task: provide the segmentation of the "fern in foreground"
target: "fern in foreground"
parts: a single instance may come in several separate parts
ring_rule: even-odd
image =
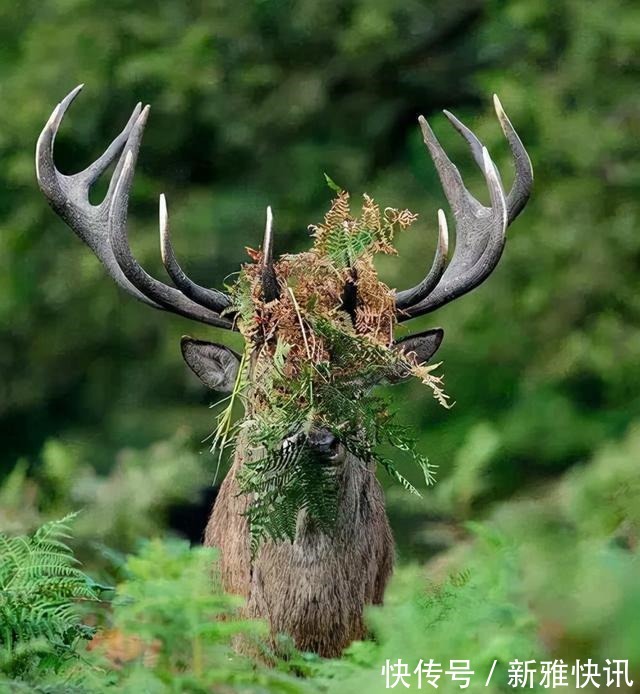
[[[83,601],[94,601],[98,599],[96,584],[78,568],[78,562],[65,542],[69,537],[69,523],[74,516],[70,515],[62,519],[44,524],[31,536],[10,537],[0,532],[0,669],[8,675],[23,675],[35,666],[57,669],[64,660],[74,654],[74,649],[82,639],[91,639],[94,630],[82,623],[78,602]]]
[[[262,639],[267,627],[260,622],[243,619],[237,611],[243,600],[223,592],[219,581],[216,550],[204,547],[190,547],[187,541],[157,539],[144,543],[138,554],[129,557],[124,567],[127,579],[118,585],[109,618],[110,627],[98,634],[91,645],[93,657],[103,670],[99,673],[86,670],[83,682],[92,693],[105,691],[107,678],[113,686],[108,691],[139,693],[146,692],[236,692],[246,694],[273,692],[301,694],[306,688],[289,674],[268,668],[241,653],[262,653]]]
[[[0,534],[0,694],[97,694],[101,692],[200,692],[223,691],[244,693],[281,692],[300,694],[308,688],[288,673],[265,667],[262,661],[270,654],[261,640],[266,628],[262,623],[240,619],[237,609],[243,601],[223,592],[217,579],[216,551],[208,548],[190,548],[188,541],[156,540],[145,543],[136,555],[129,556],[122,569],[127,578],[117,586],[115,599],[99,615],[106,625],[96,631],[82,624],[78,601],[90,600],[94,619],[98,586],[77,568],[77,563],[66,543],[69,517],[43,526],[31,536],[10,537]],[[259,662],[237,652],[238,647],[260,657]],[[96,633],[88,647],[85,641]]]

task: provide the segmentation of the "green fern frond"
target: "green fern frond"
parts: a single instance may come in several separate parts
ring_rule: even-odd
[[[70,538],[69,525],[75,513],[60,520],[50,522],[37,529],[32,536],[22,536],[10,537],[0,532],[0,652],[4,653],[4,672],[20,670],[22,659],[11,659],[8,655],[30,642],[40,640],[47,644],[47,650],[59,654],[72,654],[74,644],[80,639],[91,637],[92,630],[81,623],[81,616],[76,603],[83,600],[98,600],[96,584],[78,568],[78,562],[66,542]]]

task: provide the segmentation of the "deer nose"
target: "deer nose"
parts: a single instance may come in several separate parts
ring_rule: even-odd
[[[322,428],[315,428],[310,430],[307,436],[307,442],[309,446],[319,453],[324,454],[329,454],[333,452],[337,439],[328,429]]]

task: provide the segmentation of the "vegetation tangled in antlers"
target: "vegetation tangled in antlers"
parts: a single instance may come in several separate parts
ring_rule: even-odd
[[[388,208],[382,213],[374,200],[365,194],[360,217],[351,216],[348,192],[340,191],[321,224],[309,227],[315,240],[311,251],[282,257],[276,264],[272,298],[264,295],[264,252],[248,249],[253,262],[245,265],[231,290],[232,304],[246,347],[235,390],[220,418],[215,442],[230,442],[231,409],[237,397],[245,404],[245,418],[236,424],[232,434],[244,433],[250,446],[260,451],[259,458],[245,464],[241,478],[242,491],[253,494],[249,514],[254,552],[262,539],[294,539],[299,511],[303,510],[326,532],[331,532],[335,521],[339,488],[335,477],[337,468],[304,445],[304,433],[319,423],[337,436],[348,451],[365,463],[376,462],[411,492],[418,494],[416,489],[378,449],[385,443],[410,455],[424,473],[427,484],[433,483],[433,468],[416,449],[406,429],[398,424],[384,399],[371,394],[369,387],[381,380],[413,374],[432,389],[437,401],[447,407],[447,395],[443,392],[441,378],[433,374],[438,365],[419,365],[413,353],[392,349],[396,312],[394,292],[379,279],[373,262],[376,253],[395,254],[392,243],[397,232],[408,228],[417,218],[411,211]],[[349,287],[357,281],[357,296],[350,296]]]

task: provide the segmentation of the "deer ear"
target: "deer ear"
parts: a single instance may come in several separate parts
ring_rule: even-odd
[[[240,357],[232,350],[222,345],[194,339],[184,335],[181,340],[181,347],[183,358],[190,368],[208,388],[223,392],[231,392],[234,386],[240,361]]]
[[[441,345],[444,335],[443,329],[439,328],[435,328],[405,338],[394,343],[394,348],[407,354],[412,353],[416,356],[417,363],[421,364],[425,363],[431,359]],[[407,377],[408,374],[394,373],[386,377],[389,382],[395,383]]]
[[[419,364],[425,363],[436,353],[442,342],[444,335],[443,329],[439,328],[435,328],[410,336],[398,341],[394,345],[395,348],[405,353],[414,353]]]

